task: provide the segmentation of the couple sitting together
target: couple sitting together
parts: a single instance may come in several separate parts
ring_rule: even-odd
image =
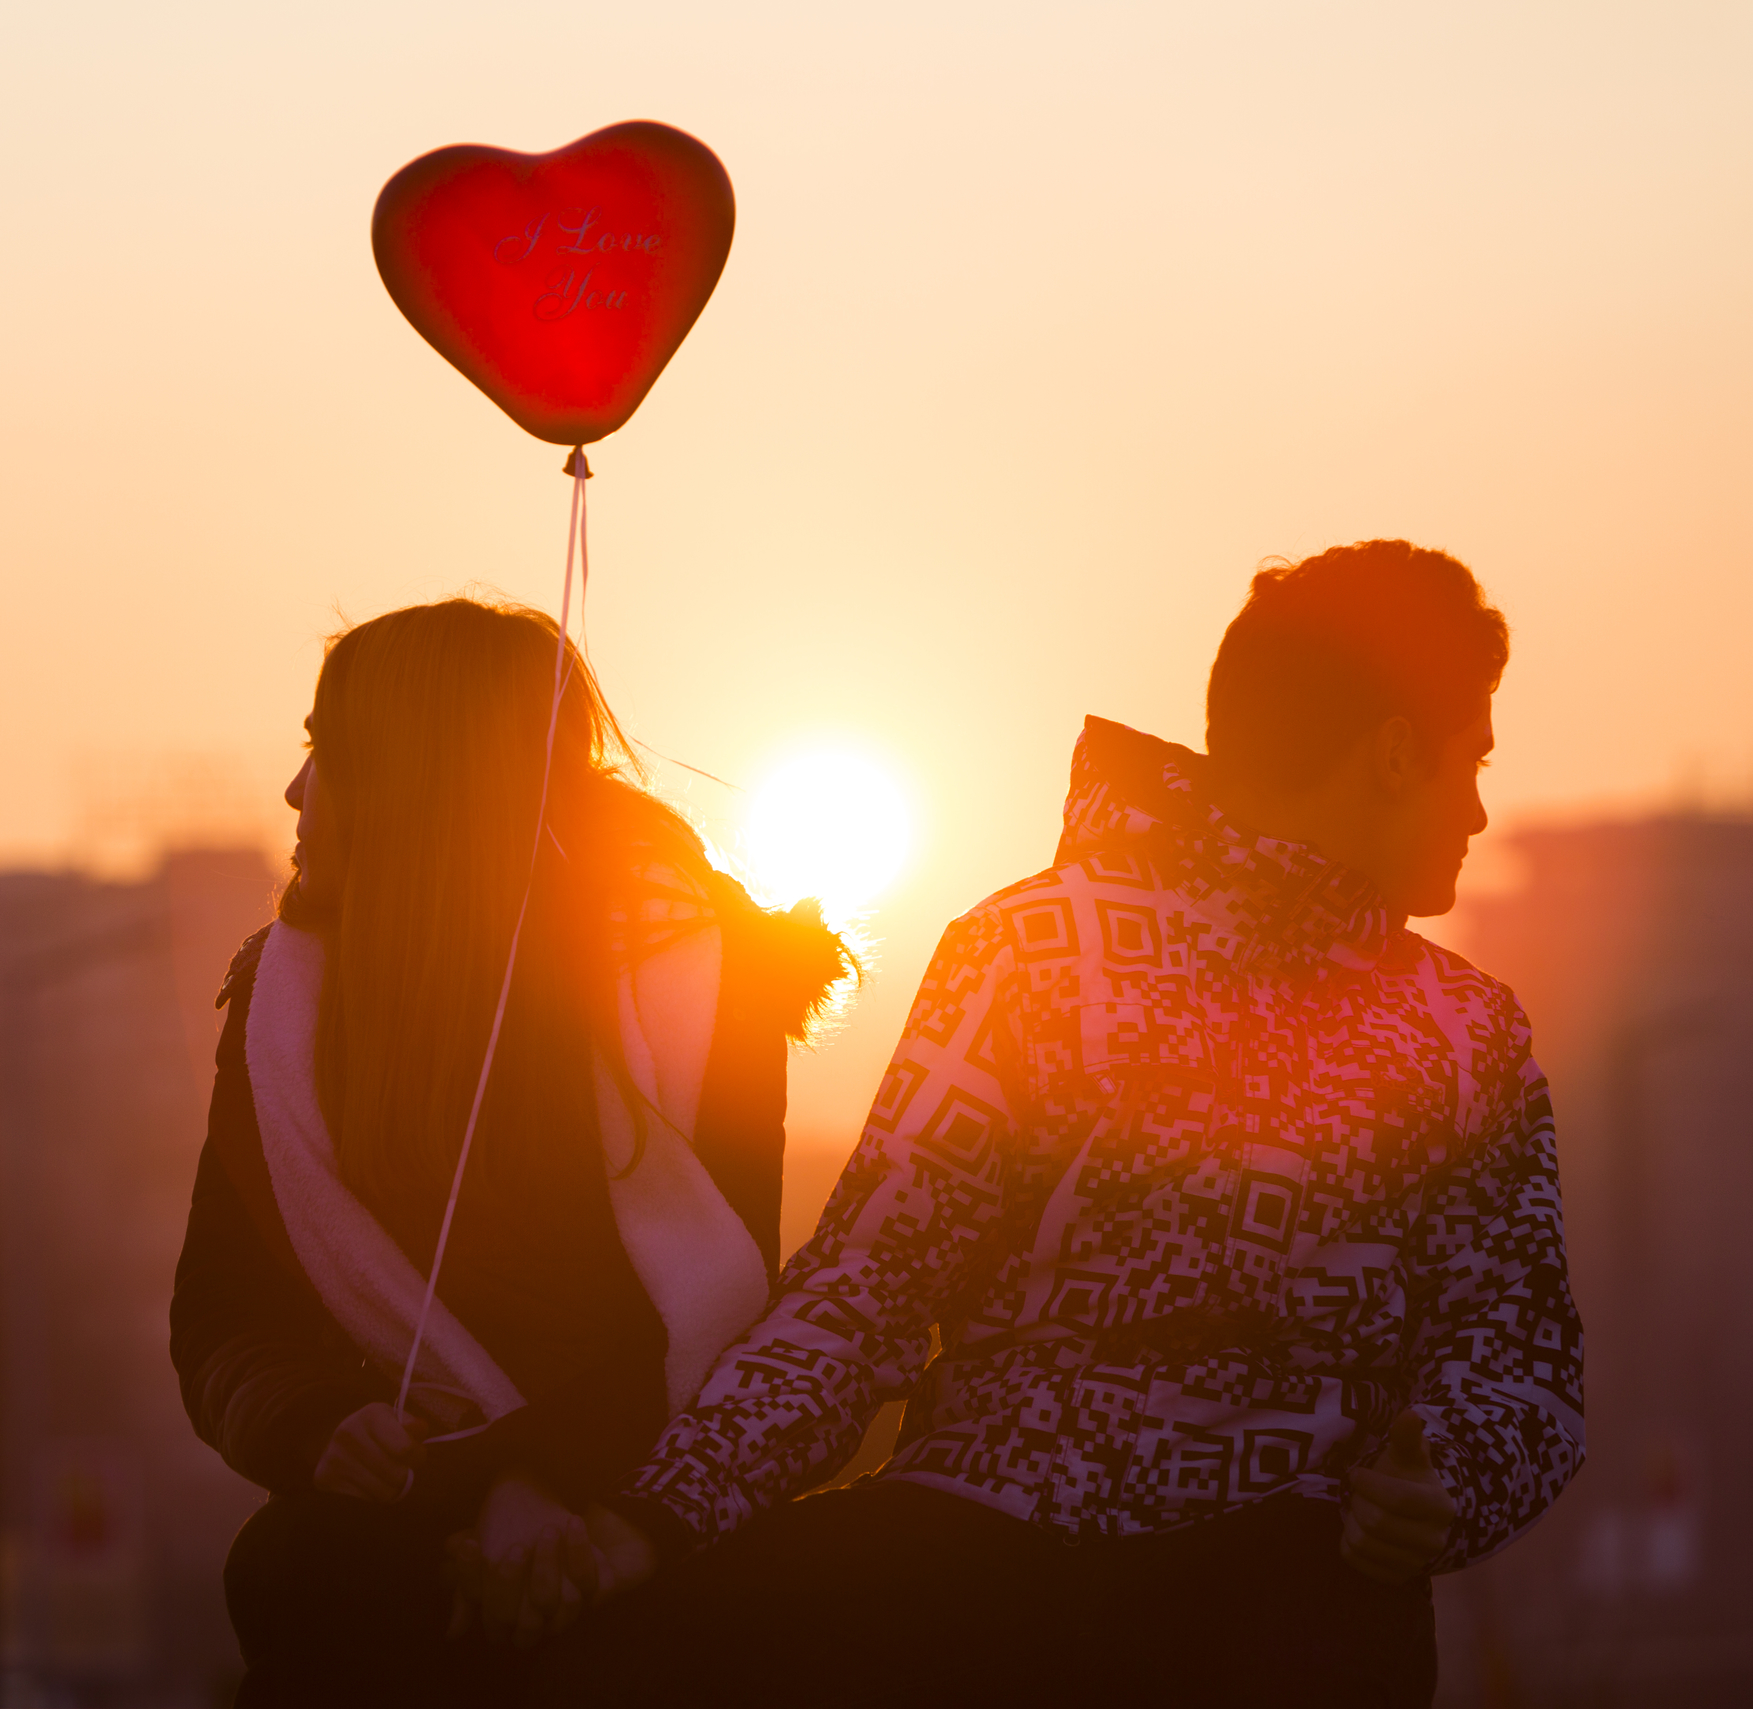
[[[1437,1674],[1429,1580],[1501,1550],[1549,1508],[1583,1459],[1580,1325],[1569,1293],[1550,1100],[1513,994],[1405,923],[1447,911],[1472,836],[1508,631],[1462,563],[1400,541],[1373,541],[1260,571],[1211,668],[1205,754],[1093,717],[1082,731],[1053,862],[952,922],[928,968],[859,1142],[808,1244],[779,1264],[787,1050],[853,964],[812,907],[767,912],[711,864],[687,824],[641,788],[585,662],[569,650],[545,818],[539,808],[557,632],[544,616],[460,599],[393,612],[339,636],[317,678],[308,758],[289,789],[300,842],[277,922],[239,951],[172,1313],[172,1353],[195,1430],[269,1497],[235,1539],[224,1586],[246,1664],[240,1706],[420,1705],[1428,1705]],[[521,951],[407,1405],[397,1404],[532,858]],[[877,1473],[828,1490],[885,1401],[907,1400],[898,1447]]]

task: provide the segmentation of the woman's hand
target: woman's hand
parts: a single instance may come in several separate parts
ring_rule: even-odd
[[[1364,1576],[1382,1583],[1402,1583],[1427,1573],[1446,1547],[1456,1514],[1455,1503],[1432,1465],[1423,1433],[1423,1420],[1408,1409],[1393,1419],[1386,1447],[1370,1468],[1356,1467],[1350,1474],[1351,1493],[1344,1512],[1340,1553],[1347,1564]]]
[[[450,1635],[456,1636],[468,1628],[471,1608],[478,1605],[486,1637],[525,1647],[570,1625],[597,1594],[598,1570],[587,1525],[533,1479],[514,1472],[495,1481],[484,1502],[473,1533],[459,1533],[447,1543],[450,1576],[455,1593]]]
[[[388,1403],[374,1402],[347,1417],[336,1428],[317,1463],[312,1482],[318,1490],[386,1504],[398,1500],[408,1488],[412,1472],[425,1458],[426,1421],[416,1418],[401,1419]]]

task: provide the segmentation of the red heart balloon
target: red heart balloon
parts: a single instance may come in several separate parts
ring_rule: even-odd
[[[422,336],[526,430],[546,441],[569,445],[591,443],[620,428],[636,409],[701,312],[723,269],[734,230],[734,195],[718,157],[696,139],[665,125],[638,120],[601,130],[546,155],[530,155],[472,145],[443,148],[411,162],[385,184],[375,207],[371,237],[379,271],[394,301]]]

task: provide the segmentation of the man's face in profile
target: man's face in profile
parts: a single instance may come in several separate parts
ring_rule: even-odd
[[[1457,879],[1467,853],[1470,838],[1483,832],[1489,821],[1479,795],[1478,779],[1494,746],[1490,697],[1468,724],[1448,738],[1408,790],[1399,808],[1399,905],[1411,916],[1432,916],[1447,913],[1454,905]]]

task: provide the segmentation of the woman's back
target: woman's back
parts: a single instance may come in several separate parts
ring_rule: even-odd
[[[511,1512],[567,1517],[617,1487],[720,1348],[760,1311],[777,1258],[787,1048],[850,964],[841,943],[807,910],[770,914],[710,866],[689,827],[614,766],[620,738],[579,656],[567,648],[544,808],[544,745],[557,639],[553,625],[529,614],[455,601],[393,613],[341,636],[328,653],[309,723],[314,752],[287,795],[300,810],[300,844],[280,920],[235,962],[210,1124],[173,1305],[172,1352],[197,1432],[276,1496],[233,1563],[233,1614],[257,1672],[322,1670],[368,1641],[354,1618],[324,1602],[322,1562],[335,1547],[410,1551],[419,1571],[384,1592],[434,1640],[439,1539]],[[519,912],[523,930],[465,1168],[456,1172]],[[267,1615],[287,1598],[317,1598],[328,1638]],[[429,1319],[420,1302],[454,1186],[455,1208]],[[391,1408],[400,1364],[418,1344],[406,1418]]]

